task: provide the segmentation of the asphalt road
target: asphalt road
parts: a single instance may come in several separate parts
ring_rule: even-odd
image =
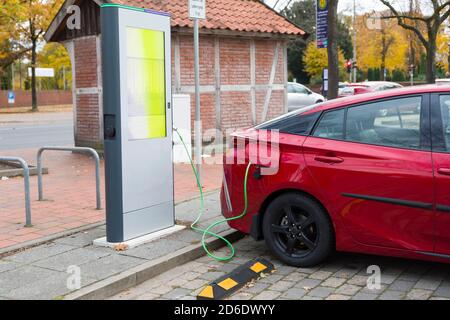
[[[66,146],[74,144],[72,112],[60,112],[58,113],[18,114],[0,114],[0,151],[34,148],[45,146]]]

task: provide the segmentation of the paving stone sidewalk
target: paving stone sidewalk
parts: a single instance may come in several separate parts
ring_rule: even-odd
[[[93,160],[87,156],[68,152],[57,153],[49,152],[43,156],[44,166],[49,168],[50,173],[43,176],[44,194],[45,201],[37,201],[37,176],[30,177],[32,220],[33,228],[24,228],[25,220],[23,178],[19,177],[6,180],[0,180],[0,187],[2,191],[0,195],[0,250],[19,246],[31,241],[38,241],[43,238],[100,222],[105,222],[105,210],[95,210],[95,172]],[[195,178],[189,164],[176,164],[174,168],[175,180],[175,199],[177,203],[191,199],[198,196]],[[220,165],[204,165],[202,178],[205,193],[219,189],[222,181],[222,169]],[[36,149],[27,149],[23,150],[0,151],[1,155],[17,156],[22,157],[31,165],[36,165]],[[104,173],[102,160],[101,176],[102,206],[104,209]]]
[[[276,268],[275,272],[245,287],[230,297],[231,300],[273,300],[277,299],[288,300],[397,300],[402,299],[425,300],[450,300],[450,269],[448,265],[410,260],[405,260],[385,257],[350,254],[336,254],[334,258],[318,267],[306,269],[285,266],[268,253],[263,242],[256,242],[248,237],[236,243],[237,257],[229,262],[225,263],[213,261],[208,257],[203,257],[169,271],[110,298],[114,300],[129,299],[142,300],[159,299],[194,300],[205,285],[253,258],[263,257],[274,263]],[[368,277],[367,268],[373,265],[378,265],[381,269],[381,284],[380,289],[370,290],[367,286]],[[225,248],[218,251],[225,252]]]
[[[121,252],[117,252],[112,249],[92,246],[92,240],[105,236],[105,225],[91,230],[55,240],[46,244],[12,255],[0,258],[0,299],[60,299],[65,295],[73,291],[68,288],[67,282],[72,273],[68,273],[68,267],[75,266],[80,267],[82,288],[89,285],[178,250],[199,242],[202,236],[188,229],[183,230],[160,240]],[[192,222],[198,213],[199,201],[196,199],[176,205],[176,219],[185,222]],[[205,197],[205,206],[206,210],[205,219],[202,224],[207,225],[217,220],[219,215],[218,208],[219,195],[217,191]],[[215,230],[222,231],[229,229],[225,224]]]

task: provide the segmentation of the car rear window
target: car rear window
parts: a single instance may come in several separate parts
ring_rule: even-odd
[[[256,129],[267,130],[277,130],[282,133],[292,134],[297,135],[309,135],[315,123],[320,116],[320,112],[310,113],[312,114],[302,115],[307,111],[311,110],[311,108],[307,108],[307,110],[304,109],[290,113],[262,124],[256,127]]]

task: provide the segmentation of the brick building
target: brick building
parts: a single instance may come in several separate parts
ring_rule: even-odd
[[[207,20],[200,22],[200,66],[201,88],[201,115],[203,129],[215,128],[224,129],[249,126],[279,115],[287,111],[287,43],[289,39],[308,36],[303,30],[286,19],[258,0],[207,0]],[[75,124],[75,139],[77,146],[102,147],[102,97],[100,5],[107,2],[145,8],[172,13],[172,75],[173,93],[187,93],[193,95],[194,91],[193,23],[188,18],[188,0],[66,0],[46,33],[46,40],[60,42],[66,46],[71,57],[73,72],[73,93]],[[71,5],[78,5],[81,13],[81,29],[67,28],[67,20],[73,12],[67,13]],[[195,101],[192,95],[192,112],[193,114]]]

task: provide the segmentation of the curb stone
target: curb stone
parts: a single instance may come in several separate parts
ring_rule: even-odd
[[[186,247],[164,256],[140,265],[118,274],[85,287],[79,290],[64,296],[64,300],[102,300],[142,283],[175,267],[186,263],[206,255],[201,244],[194,244]],[[243,238],[245,235],[238,231],[228,231],[220,235],[232,242],[234,242]],[[225,245],[221,240],[214,238],[206,241],[207,246],[211,249],[218,249]]]

